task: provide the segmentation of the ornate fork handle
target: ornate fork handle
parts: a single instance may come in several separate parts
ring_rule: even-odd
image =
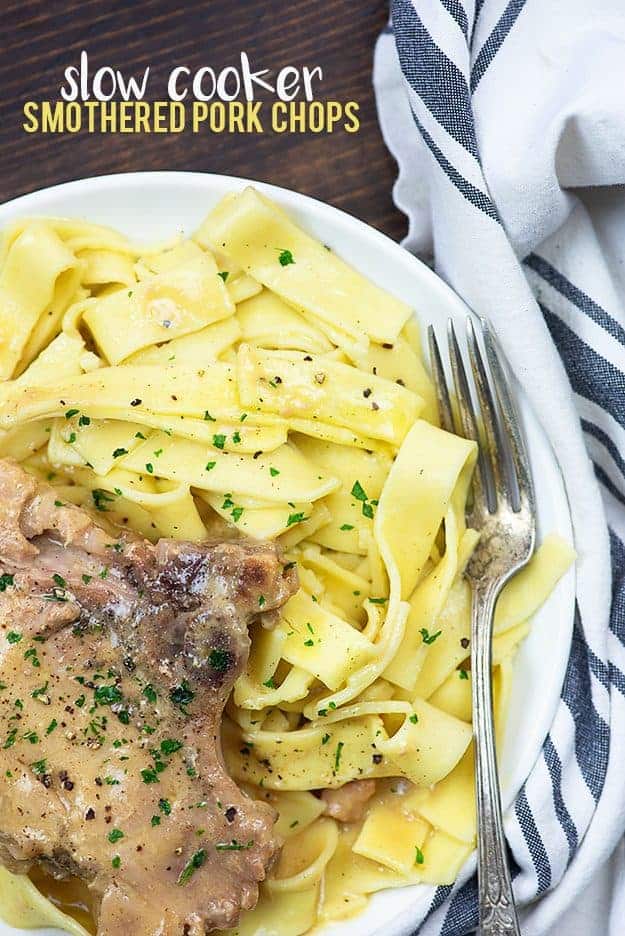
[[[478,872],[481,936],[521,936],[514,901],[506,857],[495,747],[491,669],[493,620],[495,604],[503,581],[492,581],[474,585],[472,606],[472,689],[474,720],[475,767],[477,819]]]

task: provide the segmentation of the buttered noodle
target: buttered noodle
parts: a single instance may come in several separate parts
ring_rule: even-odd
[[[60,498],[94,510],[100,522],[124,525],[152,539],[165,536],[194,540],[243,534],[277,540],[298,568],[301,586],[272,630],[253,628],[250,664],[235,686],[224,723],[224,752],[229,771],[252,796],[268,799],[279,811],[278,833],[286,840],[282,857],[261,889],[259,907],[245,914],[235,933],[295,935],[362,909],[372,891],[411,884],[450,884],[475,844],[471,743],[470,592],[461,574],[478,538],[465,524],[465,504],[476,453],[473,444],[438,428],[433,388],[423,363],[418,330],[409,307],[377,287],[292,223],[280,208],[250,188],[225,196],[191,239],[158,249],[136,248],[114,231],[80,221],[49,219],[16,222],[4,235],[0,282],[0,456],[14,457],[33,473],[58,487]],[[494,651],[497,728],[502,732],[516,649],[529,630],[529,620],[573,560],[570,548],[556,537],[547,537],[526,569],[508,585],[498,605]],[[328,816],[316,792],[366,778],[376,779],[376,791],[361,820],[344,826]],[[1,872],[0,902],[16,924],[16,898],[33,904],[32,884]],[[25,924],[60,923],[40,902]]]

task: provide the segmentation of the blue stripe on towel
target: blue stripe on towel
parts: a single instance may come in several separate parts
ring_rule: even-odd
[[[532,270],[589,317],[603,328],[609,334],[625,346],[625,330],[611,315],[589,296],[576,286],[547,261],[538,255],[534,253],[525,258],[524,263],[528,268]]]
[[[392,16],[395,27],[397,49],[404,75],[411,87],[446,132],[478,160],[478,149],[470,103],[470,94],[465,77],[455,64],[434,42],[424,26],[410,0],[392,0]]]
[[[440,0],[441,3],[457,23],[466,38],[468,37],[468,30],[469,26],[467,14],[460,0]]]
[[[543,755],[551,780],[554,805],[554,810],[567,840],[569,852],[569,858],[567,864],[571,861],[578,847],[578,833],[569,811],[565,803],[562,791],[562,762],[549,734],[543,746]]]
[[[562,698],[571,713],[575,727],[575,737],[574,741],[577,762],[583,778],[593,798],[598,801],[603,787],[609,751],[609,728],[592,703],[590,652],[584,636],[579,610],[576,606],[572,644],[562,694]]]
[[[607,489],[614,498],[624,505],[625,505],[625,494],[618,489],[602,467],[594,460],[592,462],[595,474],[600,483]]]
[[[436,887],[436,890],[428,911],[428,915],[432,914],[435,911],[444,903],[453,891],[453,885],[441,885]]]
[[[551,868],[548,855],[538,829],[526,794],[524,785],[515,801],[515,811],[521,830],[529,851],[536,872],[538,888],[538,894],[543,892],[551,885]]]
[[[476,57],[471,73],[471,92],[474,92],[487,69],[492,62],[501,47],[519,15],[525,5],[526,0],[511,0]]]
[[[608,411],[625,428],[625,375],[580,338],[568,325],[541,304],[541,308],[547,324],[565,366],[574,391]]]
[[[459,889],[450,900],[449,907],[440,932],[440,936],[457,936],[461,933],[469,933],[477,928],[478,920],[477,879],[475,875]]]
[[[625,544],[612,529],[609,529],[612,566],[613,572],[613,605],[610,629],[625,647]]]
[[[587,419],[581,418],[581,424],[584,432],[592,436],[603,445],[610,455],[619,472],[625,476],[625,461],[612,439],[608,436],[606,432],[594,423]]]
[[[459,173],[446,158],[427,131],[420,122],[417,116],[413,113],[414,120],[428,148],[440,166],[457,189],[469,202],[493,220],[499,222],[499,217],[496,209],[490,197],[474,186]]]

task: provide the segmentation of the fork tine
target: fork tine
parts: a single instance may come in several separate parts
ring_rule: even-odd
[[[492,391],[487,370],[477,338],[472,319],[467,315],[467,335],[470,361],[474,380],[478,396],[486,445],[490,456],[490,461],[497,493],[501,492],[508,502],[512,504],[514,510],[518,510],[518,494],[512,454],[505,432],[502,432],[498,406]]]
[[[444,368],[442,362],[440,351],[434,328],[431,324],[428,328],[428,340],[431,369],[437,395],[439,415],[442,428],[450,433],[454,433],[454,421]]]
[[[487,460],[482,442],[468,381],[453,322],[450,318],[448,322],[448,346],[463,435],[467,438],[477,442],[478,446],[478,470],[473,477],[474,505],[479,509],[486,509],[493,513],[496,508],[496,494],[490,469],[490,460]]]
[[[493,333],[487,321],[480,318],[486,353],[498,398],[506,436],[509,441],[512,462],[516,476],[516,482],[519,498],[517,510],[524,506],[528,506],[533,516],[535,512],[535,498],[533,481],[527,449],[520,427],[520,419],[510,391],[510,384],[504,370]]]

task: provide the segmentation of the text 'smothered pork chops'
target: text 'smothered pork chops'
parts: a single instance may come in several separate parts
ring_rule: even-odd
[[[259,613],[278,609],[296,589],[296,577],[271,544],[237,541],[199,545],[163,539],[155,546],[139,538],[109,536],[84,510],[59,502],[58,493],[5,460],[0,464],[0,862],[22,873],[35,861],[57,876],[77,875],[87,882],[95,896],[99,934],[165,934],[194,936],[235,924],[241,910],[255,905],[259,884],[278,847],[272,835],[273,813],[269,806],[250,800],[225,773],[220,747],[220,724],[226,697],[248,658],[248,623]]]

